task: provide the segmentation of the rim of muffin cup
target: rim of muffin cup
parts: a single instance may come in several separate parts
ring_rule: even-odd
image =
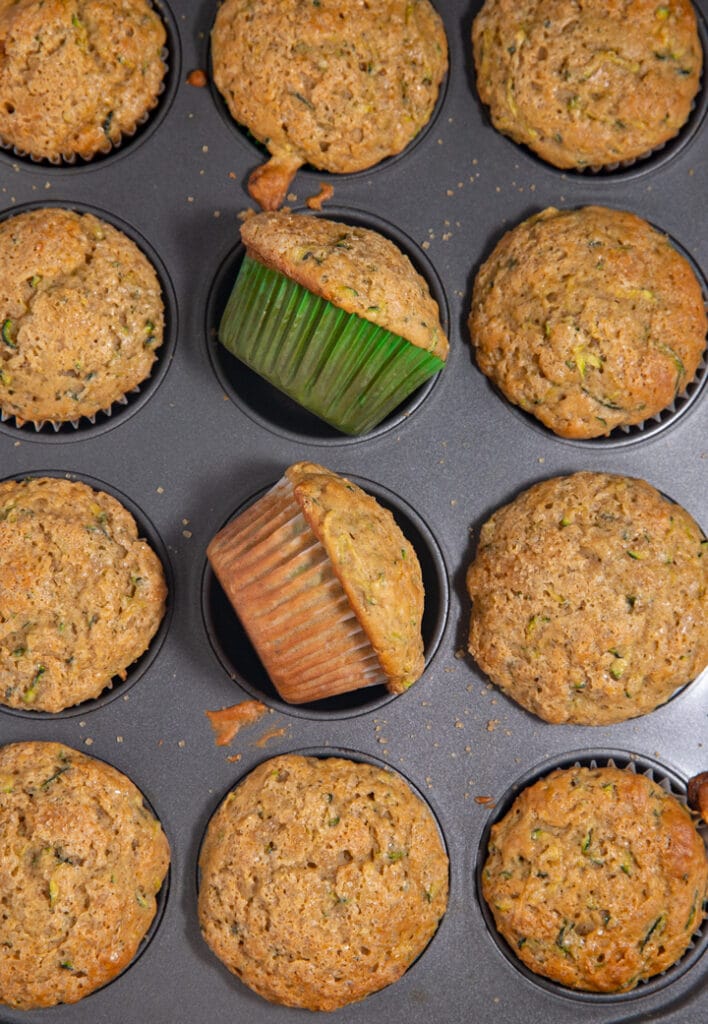
[[[439,935],[453,904],[454,871],[448,840],[442,824],[440,811],[430,799],[406,772],[380,757],[354,748],[342,746],[310,746],[280,751],[276,754],[264,755],[248,767],[241,767],[230,783],[212,799],[200,825],[201,831],[195,844],[194,865],[194,886],[195,902],[199,893],[201,882],[200,856],[211,821],[229,794],[236,789],[261,765],[282,756],[295,756],[321,759],[337,758],[370,765],[381,770],[392,772],[402,780],[428,811],[434,823],[448,862],[448,895],[446,909],[429,941],[412,962],[401,977],[380,989],[349,1005],[356,1006],[374,996],[385,992],[404,980],[427,954],[431,947],[440,940]],[[213,965],[228,971],[222,961],[213,953],[202,939],[205,951],[210,954]],[[282,1007],[286,1011],[295,1009],[291,1007]],[[346,1010],[346,1005],[340,1008]]]
[[[352,436],[336,429],[286,395],[229,352],[218,340],[218,328],[246,251],[240,240],[221,262],[212,280],[205,306],[205,336],[208,359],[220,386],[233,404],[252,421],[272,433],[302,443],[323,446],[356,444],[382,435],[403,425],[426,401],[438,384],[452,356],[451,350],[445,366],[418,388],[379,424],[366,433]],[[322,211],[314,212],[305,208],[294,208],[293,213],[320,217],[347,225],[375,231],[395,244],[424,278],[439,309],[441,326],[447,336],[450,331],[450,314],[445,289],[436,269],[421,247],[403,231],[384,219],[367,211],[332,205]]]
[[[384,685],[368,686],[319,700],[300,704],[289,703],[280,697],[236,613],[229,602],[206,558],[201,581],[201,606],[203,626],[214,655],[231,680],[239,686],[251,697],[284,714],[306,719],[347,719],[380,709],[394,699],[403,699],[421,683],[437,652],[448,621],[450,602],[449,579],[442,552],[432,532],[424,521],[403,498],[374,481],[347,473],[347,478],[360,487],[391,512],[408,541],[413,547],[421,566],[425,596],[422,626],[425,666],[421,677],[403,694],[390,693]],[[277,480],[247,497],[214,531],[214,535],[271,490]]]
[[[0,483],[38,478],[53,478],[86,484],[95,491],[102,491],[114,498],[134,517],[138,531],[138,537],[146,541],[160,561],[164,573],[167,592],[165,613],[147,648],[136,660],[126,667],[126,679],[114,676],[111,682],[97,697],[88,699],[55,712],[10,707],[0,702],[0,714],[31,721],[51,721],[87,715],[120,698],[125,698],[134,685],[146,674],[158,656],[169,631],[174,607],[174,576],[166,546],[152,521],[132,499],[115,487],[87,474],[53,469],[14,473],[0,479]]]
[[[29,420],[18,426],[14,415],[0,410],[0,433],[18,440],[46,443],[62,443],[80,440],[103,433],[119,425],[145,405],[163,381],[173,359],[178,337],[178,306],[175,289],[165,263],[151,244],[135,227],[103,208],[82,202],[49,200],[35,201],[0,212],[0,223],[29,212],[47,209],[60,209],[93,216],[121,232],[135,244],[152,266],[159,282],[164,309],[163,343],[155,350],[156,357],[148,377],[105,409],[98,411],[90,417],[82,416],[73,421],[55,422],[48,420],[37,422]]]
[[[11,143],[0,138],[0,161],[21,165],[23,169],[34,170],[44,174],[74,174],[100,168],[128,154],[153,135],[166,116],[175,98],[182,75],[182,58],[180,40],[177,23],[167,0],[147,0],[161,17],[166,31],[166,42],[160,54],[166,70],[153,107],[140,117],[131,131],[125,131],[117,142],[106,141],[106,146],[88,158],[72,153],[53,158],[37,157],[17,148]]]
[[[708,25],[702,10],[693,2],[699,40],[703,53],[703,69],[698,91],[693,101],[688,119],[676,135],[643,154],[638,156],[597,167],[572,168],[560,168],[545,160],[526,145],[517,143],[506,135],[501,136],[520,152],[538,168],[570,181],[609,184],[613,182],[623,183],[662,168],[687,148],[698,133],[708,110],[708,85],[705,80],[708,69]],[[485,127],[496,132],[491,123],[487,106],[477,99],[481,107]]]
[[[529,769],[510,785],[496,803],[481,835],[474,868],[474,886],[476,898],[490,939],[510,966],[528,981],[549,993],[586,1004],[607,1005],[630,1002],[653,995],[679,979],[699,962],[708,948],[708,917],[703,917],[681,957],[665,970],[642,981],[629,991],[605,993],[570,988],[534,972],[524,964],[498,930],[482,890],[482,874],[488,855],[488,848],[492,827],[504,818],[521,792],[551,774],[554,770],[581,767],[590,768],[612,766],[645,775],[687,807],[687,779],[675,769],[651,756],[626,749],[597,747],[558,754]],[[708,847],[708,826],[696,821],[697,829]]]
[[[626,447],[655,437],[682,420],[699,402],[708,382],[708,338],[706,338],[706,346],[695,375],[680,394],[675,396],[665,408],[637,424],[616,426],[608,435],[589,438],[570,438],[560,436],[534,416],[509,400],[497,385],[483,374],[486,384],[500,401],[516,416],[537,432],[549,439],[565,444],[587,449],[597,448],[601,449]],[[706,310],[708,311],[708,279],[697,261],[675,237],[651,221],[647,221],[651,227],[667,238],[672,247],[687,261],[693,271],[700,286]],[[475,367],[479,372],[473,350],[472,360]]]

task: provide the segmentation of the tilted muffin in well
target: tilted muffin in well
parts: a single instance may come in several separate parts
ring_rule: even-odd
[[[23,1010],[76,1002],[115,978],[133,959],[156,914],[156,897],[168,871],[170,855],[167,839],[134,783],[114,767],[56,742],[22,742],[0,747],[0,884],[4,898],[0,920],[0,1002]]]
[[[27,211],[0,222],[0,408],[5,418],[14,417],[19,426],[26,422],[61,424],[106,411],[149,377],[163,339],[164,307],[159,281],[151,263],[134,242],[116,228],[92,215],[54,207]]]
[[[447,906],[448,860],[433,815],[398,774],[372,765],[334,757],[322,758],[284,755],[260,764],[229,794],[210,821],[200,854],[199,920],[203,936],[215,955],[250,988],[272,1002],[315,1010],[333,1011],[397,981],[429,943]]]
[[[321,0],[315,5],[294,0],[262,0],[255,5],[247,0],[224,0],[217,12],[211,38],[214,79],[234,119],[249,130],[271,153],[269,161],[250,175],[249,193],[265,209],[278,209],[296,172],[304,163],[326,172],[345,173],[363,170],[404,149],[430,119],[447,66],[447,43],[443,22],[429,0],[388,0],[368,5],[355,0]]]
[[[87,160],[100,152],[108,152],[126,135],[130,135],[156,105],[166,70],[163,56],[166,34],[162,19],[148,0],[0,0],[0,141],[15,148],[18,153],[57,163],[79,156]]]
[[[315,216],[282,212],[264,212],[246,219],[240,232],[247,251],[219,327],[219,340],[234,355],[299,404],[344,433],[360,434],[372,429],[445,365],[449,344],[440,321],[440,311],[427,282],[397,245],[375,230]]]
[[[425,665],[421,630],[424,602],[422,574],[416,553],[388,510],[351,481],[317,464],[302,462],[290,466],[278,484],[228,524],[213,539],[207,549],[208,560],[250,638],[272,682],[283,699],[292,703],[308,702],[372,685],[384,685],[393,693],[402,693],[418,679]]]
[[[0,575],[2,579],[2,613],[0,617],[0,703],[10,707],[55,712],[100,695],[118,677],[125,679],[130,665],[147,649],[164,616],[167,590],[161,562],[146,541],[140,538],[133,516],[114,498],[80,483],[58,478],[31,478],[0,483]]]
[[[614,428],[639,424],[670,407],[694,380],[705,351],[707,322],[702,286],[687,259],[679,253],[666,236],[632,213],[603,207],[592,206],[570,210],[547,209],[519,224],[503,236],[476,276],[468,325],[478,367],[496,384],[508,400],[531,414],[560,437],[591,438],[609,434]]]
[[[537,483],[491,516],[481,529],[477,551],[467,573],[467,588],[472,602],[468,649],[481,669],[512,699],[548,722],[604,725],[646,714],[665,702],[678,688],[698,677],[708,663],[708,566],[705,537],[689,513],[642,480],[604,473],[582,472]]]
[[[499,931],[515,955],[532,971],[570,988],[603,993],[625,992],[672,966],[684,954],[704,917],[704,901],[708,893],[708,860],[704,843],[686,807],[649,777],[613,766],[579,767],[557,770],[523,790],[503,819],[492,827],[487,859],[482,870],[482,890]]]
[[[559,168],[610,168],[647,155],[677,135],[688,120],[701,80],[703,57],[695,13],[690,0],[659,3],[654,0],[617,0],[580,4],[573,0],[487,0],[473,22],[472,40],[479,98],[488,106],[495,129],[530,148],[543,159]]]

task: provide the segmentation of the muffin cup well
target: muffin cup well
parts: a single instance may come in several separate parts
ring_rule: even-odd
[[[305,408],[346,434],[362,434],[372,429],[445,364],[438,357],[354,313],[349,313],[246,255],[221,321],[218,338],[227,350]]]

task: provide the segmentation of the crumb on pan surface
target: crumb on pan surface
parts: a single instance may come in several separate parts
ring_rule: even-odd
[[[650,0],[618,0],[580,5],[573,0],[487,0],[473,22],[472,38],[478,94],[489,109],[494,128],[519,143],[524,143],[546,161],[561,168],[609,167],[647,155],[677,135],[688,119],[700,85],[703,57],[694,8],[689,0],[674,0],[666,4]]]
[[[478,366],[510,400],[561,437],[591,438],[609,434],[615,427],[642,423],[671,405],[695,377],[705,351],[707,323],[704,298],[695,271],[664,235],[633,213],[591,205],[573,210],[548,209],[522,222],[503,236],[476,275],[468,324]]]
[[[477,552],[467,572],[467,588],[472,602],[468,650],[491,680],[523,707],[549,722],[603,725],[646,714],[669,699],[676,689],[697,677],[708,663],[708,619],[706,615],[708,566],[705,535],[686,510],[664,497],[646,481],[603,473],[583,472],[538,483],[495,512],[482,528]]]
[[[20,213],[0,222],[0,409],[18,422],[71,422],[106,409],[148,378],[164,333],[164,308],[159,281],[151,263],[134,242],[116,228],[92,215],[54,207]]]
[[[146,650],[164,615],[167,591],[162,564],[147,542],[139,538],[134,518],[117,500],[82,483],[53,478],[32,478],[18,482],[8,481],[0,484],[0,703],[16,708],[54,712],[100,695],[118,677],[125,679],[128,667]]]
[[[154,7],[145,0],[0,0],[0,139],[21,153],[57,162],[77,155],[87,160],[99,152],[106,152],[131,133],[157,102],[166,69],[162,54],[166,38],[165,26]]]
[[[371,765],[343,759],[284,755],[261,764],[227,796],[210,822],[200,854],[199,920],[204,938],[219,959],[262,997],[274,1002],[316,1010],[334,1010],[398,980],[430,941],[447,906],[448,860],[432,814],[398,774]]]
[[[0,747],[0,876],[3,898],[0,916],[0,1002],[23,1010],[75,1002],[110,981],[131,962],[156,913],[156,897],[169,867],[169,845],[158,821],[144,805],[142,794],[124,774],[107,764],[58,743],[24,742]]]
[[[531,970],[567,987],[604,993],[623,992],[672,966],[685,952],[704,918],[704,900],[708,894],[708,862],[704,843],[685,807],[647,776],[611,767],[559,769],[522,791],[505,817],[492,827],[488,857],[482,871],[482,889],[499,931],[517,957]]]
[[[249,255],[346,311],[379,325],[445,361],[448,351],[448,340],[440,323],[438,307],[425,280],[416,270],[407,256],[391,241],[376,231],[314,216],[281,212],[265,212],[249,218],[241,225],[241,237]]]
[[[225,0],[217,12],[211,38],[214,79],[234,119],[247,128],[271,153],[271,161],[256,171],[249,184],[251,194],[264,208],[275,209],[283,202],[292,178],[300,166],[307,163],[320,170],[341,173],[363,170],[404,149],[431,117],[447,65],[447,41],[442,20],[428,0],[388,0],[374,4],[362,4],[353,0],[322,0],[317,5],[301,0],[263,0],[255,6],[244,0]]]

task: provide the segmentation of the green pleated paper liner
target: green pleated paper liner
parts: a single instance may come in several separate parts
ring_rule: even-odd
[[[296,402],[342,432],[355,435],[366,433],[375,427],[445,364],[436,356],[356,314],[345,311],[274,270],[247,256],[244,260],[219,326],[219,339],[228,351]]]

